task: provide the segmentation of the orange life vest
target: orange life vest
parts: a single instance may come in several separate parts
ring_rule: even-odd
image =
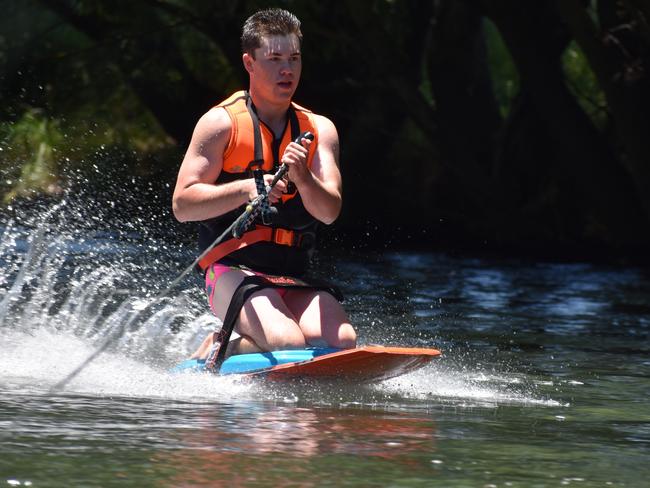
[[[318,143],[318,132],[312,112],[292,102],[285,129],[280,141],[276,140],[274,135],[270,128],[257,119],[257,115],[248,93],[241,90],[216,106],[226,110],[231,120],[232,125],[229,142],[225,150],[222,171],[231,174],[245,173],[259,166],[268,173],[276,169],[287,145],[303,132],[308,131],[315,135],[311,145],[307,163],[310,168]],[[255,154],[256,123],[259,128],[261,139],[259,143],[262,154]]]
[[[294,185],[289,185],[288,191],[275,206],[278,210],[268,231],[261,231],[263,227],[259,221],[239,240],[226,241],[214,248],[199,264],[204,271],[210,264],[225,257],[238,264],[243,264],[253,269],[271,273],[300,275],[306,270],[315,242],[315,233],[318,223],[306,210]],[[216,106],[227,111],[232,123],[229,141],[224,152],[223,167],[216,184],[252,177],[252,170],[260,168],[266,173],[274,173],[280,165],[279,161],[287,145],[302,133],[308,131],[314,134],[314,140],[310,146],[307,164],[311,167],[318,142],[318,133],[314,116],[312,112],[294,103],[289,107],[286,127],[281,137],[276,139],[272,131],[259,119],[249,94],[240,90]],[[203,251],[243,212],[244,206],[217,218],[201,222],[199,230],[199,247]]]

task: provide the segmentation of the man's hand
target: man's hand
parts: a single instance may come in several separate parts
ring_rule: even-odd
[[[278,202],[281,198],[282,194],[286,193],[287,184],[284,180],[280,179],[276,183],[275,185],[268,194],[269,200],[271,204]],[[258,195],[255,180],[251,179],[250,181],[251,187],[249,191],[249,201],[255,199]],[[272,182],[274,175],[272,174],[265,174],[263,176],[266,187]]]
[[[309,147],[313,141],[302,137],[301,144],[296,144],[294,141],[288,144],[282,157],[281,162],[287,164],[289,169],[287,178],[299,187],[306,181],[310,180],[313,176],[307,165],[307,161],[309,153]]]

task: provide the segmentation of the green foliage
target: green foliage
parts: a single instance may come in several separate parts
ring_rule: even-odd
[[[216,93],[230,91],[234,91],[239,88],[231,82],[237,76],[232,72],[238,69],[243,70],[243,67],[230,65],[220,46],[204,34],[188,25],[184,25],[174,29],[178,34],[178,45],[183,58],[192,74],[206,86],[212,87]]]
[[[492,78],[495,97],[498,103],[501,114],[505,117],[510,111],[511,104],[519,89],[519,76],[517,70],[510,54],[496,26],[489,19],[484,18],[483,24],[488,52],[488,62]]]
[[[617,12],[599,1],[587,9],[577,2],[517,2],[449,0],[429,1],[381,0],[322,2],[247,0],[217,3],[212,0],[5,0],[0,26],[0,186],[4,199],[64,188],[67,169],[80,170],[92,180],[107,179],[113,167],[124,168],[124,174],[157,175],[166,183],[171,182],[196,120],[215,103],[246,84],[238,41],[242,21],[259,8],[278,6],[290,9],[300,17],[305,35],[303,77],[296,101],[335,120],[340,136],[348,213],[355,218],[378,212],[361,190],[371,188],[375,195],[391,200],[378,217],[416,215],[412,208],[431,207],[430,215],[458,215],[457,228],[479,229],[484,221],[487,234],[513,236],[522,234],[510,223],[528,216],[526,208],[534,207],[548,236],[557,230],[584,227],[592,202],[574,206],[573,199],[593,186],[588,178],[577,178],[576,190],[570,187],[584,157],[591,160],[596,141],[604,144],[602,167],[616,167],[622,146],[645,167],[644,123],[629,115],[649,110],[633,110],[644,91],[643,70],[635,70],[636,80],[618,77],[636,67],[638,36]],[[614,178],[603,178],[605,191],[592,192],[616,201],[631,193]],[[602,28],[615,33],[615,44],[589,34]],[[548,201],[549,189],[561,188],[561,199]],[[578,122],[559,131],[558,120]],[[602,88],[608,83],[611,106],[607,105]],[[627,216],[635,202],[622,204]],[[387,188],[392,188],[405,198],[395,198]],[[610,67],[611,56],[624,58]],[[639,183],[639,196],[647,185]]]
[[[20,120],[13,124],[3,124],[0,128],[4,145],[0,146],[2,153],[0,161],[0,171],[3,176],[2,186],[9,190],[4,192],[3,201],[5,203],[17,196],[25,196],[37,192],[52,193],[57,191],[58,170],[56,148],[63,138],[58,121],[47,119],[40,110],[32,109],[25,113]]]
[[[575,42],[571,42],[563,54],[562,58],[562,62],[567,84],[585,112],[588,114],[594,124],[600,129],[604,129],[608,120],[608,109],[605,94],[600,85],[583,52]]]
[[[94,44],[72,26],[63,22],[50,11],[29,2],[9,2],[6,17],[0,21],[0,27],[5,35],[0,40],[0,47],[7,46],[0,55],[0,66],[7,68],[0,80],[0,92],[4,102],[0,108],[0,187],[4,204],[17,197],[57,193],[66,185],[65,175],[68,170],[77,170],[94,165],[100,170],[114,162],[100,156],[116,149],[142,162],[149,160],[151,154],[166,150],[172,143],[155,118],[134,93],[109,52],[116,39],[108,39],[105,44]],[[146,166],[142,163],[133,168],[134,174],[146,171]]]
[[[139,161],[139,165],[131,169],[133,174],[156,170],[146,166],[145,162],[151,162],[152,155],[167,151],[172,144],[148,112],[139,110],[139,105],[115,104],[111,106],[89,104],[80,106],[77,111],[64,118],[49,117],[42,109],[28,108],[16,122],[0,122],[0,186],[3,196],[2,200],[5,204],[18,197],[58,193],[66,185],[65,174],[70,171],[83,170],[92,164],[98,172],[115,163],[110,158],[102,157],[116,151],[131,155],[130,159]],[[129,122],[112,123],[112,119]]]

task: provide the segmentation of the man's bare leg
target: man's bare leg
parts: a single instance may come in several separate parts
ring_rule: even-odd
[[[263,351],[304,348],[306,344],[304,336],[295,318],[276,289],[267,288],[253,294],[243,307],[236,325],[237,332],[243,336],[249,338]]]
[[[305,339],[299,325],[276,290],[270,288],[255,292],[243,306],[236,324],[235,329],[241,337],[229,343],[226,356],[230,355],[286,349],[300,349],[306,346]],[[190,359],[206,358],[216,337],[215,333],[210,333]]]
[[[305,289],[294,289],[288,291],[284,298],[286,304],[298,321],[299,326],[308,345],[314,347],[333,347],[346,349],[356,347],[356,333],[350,322],[346,313],[338,301],[329,292]]]

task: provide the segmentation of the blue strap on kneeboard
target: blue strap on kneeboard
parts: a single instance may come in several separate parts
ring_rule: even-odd
[[[291,363],[298,363],[311,360],[317,357],[341,351],[341,349],[335,348],[307,348],[303,349],[240,354],[228,357],[220,366],[219,375],[246,374],[272,369],[274,367]],[[171,371],[172,373],[195,372],[204,372],[208,370],[206,366],[206,361],[202,359],[187,359],[174,367]]]

